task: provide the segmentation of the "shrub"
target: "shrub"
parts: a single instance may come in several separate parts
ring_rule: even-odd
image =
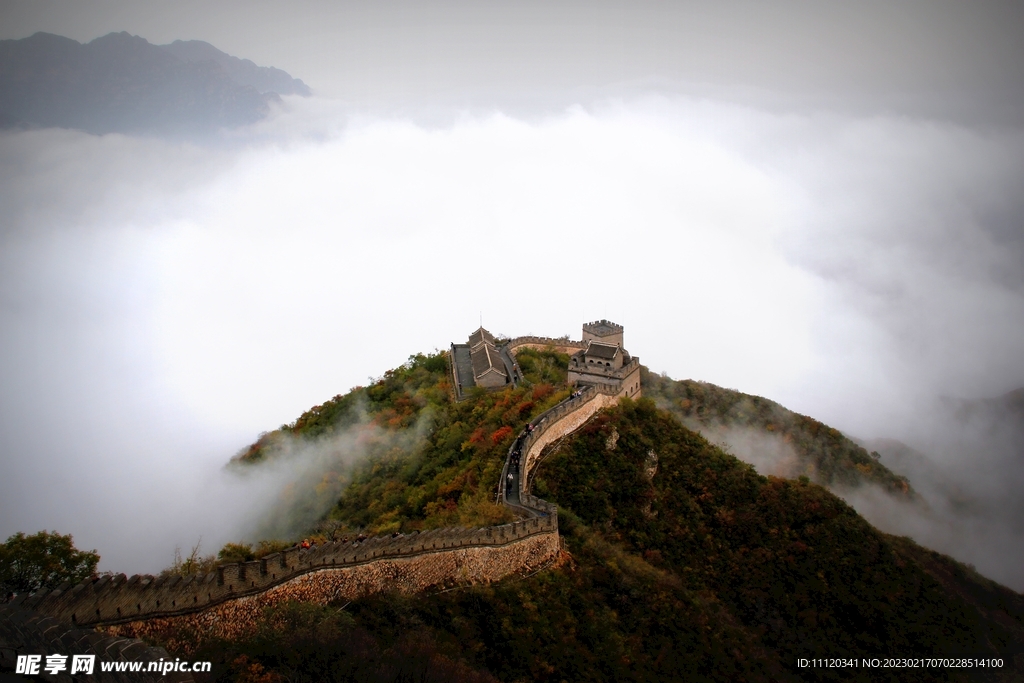
[[[30,536],[20,532],[13,535],[0,547],[0,583],[5,593],[32,593],[44,588],[53,589],[66,581],[77,583],[94,575],[100,558],[96,551],[79,551],[74,547],[72,536],[44,530]]]

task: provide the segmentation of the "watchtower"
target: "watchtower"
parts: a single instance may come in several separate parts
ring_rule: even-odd
[[[621,395],[637,398],[640,394],[640,368],[639,359],[630,355],[623,346],[624,327],[603,319],[583,324],[583,341],[586,347],[570,356],[568,371],[568,380],[570,384],[579,386],[594,385],[617,388]]]
[[[582,341],[586,342],[591,341],[596,341],[608,345],[616,345],[621,348],[624,347],[624,327],[606,320],[600,320],[584,324],[582,328]]]

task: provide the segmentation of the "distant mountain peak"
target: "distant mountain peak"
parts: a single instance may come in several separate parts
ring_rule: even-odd
[[[166,46],[154,45],[142,38],[123,31],[110,33],[83,44],[65,37],[41,32],[20,40],[0,40],[0,127],[53,127],[74,128],[93,133],[151,133],[181,135],[208,134],[219,129],[254,123],[269,114],[271,103],[280,102],[280,94],[310,95],[309,87],[280,69],[261,66],[225,53],[202,41],[178,41]]]
[[[173,42],[159,47],[184,62],[213,62],[221,66],[232,80],[239,85],[250,85],[262,93],[274,92],[280,95],[294,94],[308,96],[312,93],[309,88],[302,80],[292,77],[284,71],[273,67],[261,67],[248,59],[242,59],[227,54],[207,42],[198,40],[177,40]]]

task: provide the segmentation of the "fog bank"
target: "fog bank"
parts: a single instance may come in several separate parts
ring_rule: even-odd
[[[0,199],[7,213],[0,238],[0,534],[55,528],[103,554],[102,569],[151,572],[168,565],[175,545],[215,547],[209,519],[238,519],[237,530],[217,532],[228,541],[243,533],[251,502],[271,495],[266,488],[220,484],[224,462],[259,434],[403,361],[412,353],[446,347],[482,323],[495,333],[578,336],[580,322],[604,317],[626,324],[626,346],[652,369],[760,394],[858,436],[911,439],[926,421],[928,402],[939,395],[990,397],[1024,385],[1019,339],[1024,338],[1024,251],[1019,222],[1024,142],[1018,129],[969,127],[920,118],[777,112],[702,99],[650,95],[601,101],[530,120],[499,113],[455,115],[445,123],[419,124],[405,118],[355,118],[330,100],[291,101],[272,118],[215,147],[48,130],[0,135]]]

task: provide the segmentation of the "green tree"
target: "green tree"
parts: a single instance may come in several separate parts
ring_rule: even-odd
[[[95,574],[100,557],[95,551],[79,551],[74,547],[72,535],[62,535],[56,532],[41,531],[30,536],[20,532],[8,538],[0,548],[0,584],[5,592],[32,593],[44,588],[52,589],[67,581],[77,583]]]
[[[250,544],[234,543],[228,543],[218,552],[218,560],[222,563],[248,562],[257,558]]]

